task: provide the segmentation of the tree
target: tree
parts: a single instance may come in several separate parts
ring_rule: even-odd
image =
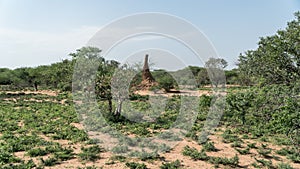
[[[231,69],[233,70],[229,70],[225,71],[226,81],[227,84],[240,84],[239,79],[239,77],[237,69]]]
[[[75,51],[77,53],[71,53],[70,56],[73,56],[73,59],[84,64],[81,64],[81,67],[77,67],[76,73],[76,86],[73,87],[81,89],[89,93],[91,92],[95,92],[96,98],[100,100],[104,100],[108,101],[109,108],[109,112],[112,112],[112,104],[111,83],[111,79],[113,75],[114,70],[118,67],[119,63],[115,61],[106,61],[100,54],[101,50],[95,47],[84,47]],[[93,77],[94,81],[81,81],[86,77]]]
[[[225,85],[225,75],[223,69],[227,67],[228,65],[227,61],[221,58],[209,58],[209,59],[205,64],[205,68],[206,68],[210,79],[213,86],[214,85],[216,87],[221,84],[224,85]]]
[[[27,70],[28,72],[29,78],[28,80],[31,85],[34,89],[36,91],[38,91],[38,85],[40,85],[42,80],[41,77],[42,79],[41,70],[40,72],[39,68],[28,68]]]
[[[12,75],[13,77],[12,72],[10,69],[6,68],[0,68],[0,85],[8,85],[12,84]]]
[[[206,62],[205,63],[205,67],[208,68],[213,68],[220,69],[222,70],[228,66],[228,64],[226,60],[221,58],[208,58],[210,59]]]
[[[300,12],[295,13],[296,19],[290,22],[288,22],[286,30],[280,30],[274,35],[261,38],[258,44],[258,48],[255,50],[250,50],[239,56],[239,62],[238,64],[240,73],[241,73],[245,76],[254,77],[255,81],[264,84],[289,84],[299,79],[300,75]]]
[[[114,112],[114,116],[118,118],[120,117],[122,110],[122,105],[125,100],[129,98],[130,88],[130,84],[132,79],[133,79],[137,72],[135,69],[126,64],[125,64],[116,69],[116,70],[111,80],[111,90],[113,99],[115,100],[117,104],[116,108]]]
[[[197,82],[198,86],[198,87],[209,84],[209,77],[206,69],[201,69],[198,73],[196,77]]]
[[[164,92],[169,92],[171,88],[172,89],[176,87],[178,87],[178,86],[176,82],[171,74],[165,70],[161,69],[157,70],[156,69],[153,73],[153,75],[158,83],[158,88],[164,89],[166,91]]]
[[[115,61],[105,61],[104,57],[101,61],[101,62],[96,75],[96,97],[101,100],[107,100],[108,102],[109,108],[109,112],[113,113],[112,106],[112,101],[111,84],[112,77],[115,70],[118,67],[119,63]]]

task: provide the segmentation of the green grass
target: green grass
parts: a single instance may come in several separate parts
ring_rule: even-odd
[[[181,168],[181,164],[179,160],[178,159],[176,160],[171,162],[163,163],[162,164],[160,167],[160,169],[180,169]]]
[[[147,169],[147,166],[143,163],[130,162],[126,162],[125,166],[126,164],[126,168],[127,167],[130,169]]]
[[[79,121],[77,114],[73,106],[69,94],[62,94],[56,97],[52,96],[30,94],[8,95],[2,93],[0,96],[0,118],[3,119],[0,124],[0,166],[12,166],[15,168],[25,168],[53,166],[57,165],[71,159],[78,158],[83,163],[94,162],[101,158],[101,153],[105,150],[97,144],[103,144],[103,140],[89,138],[86,132],[75,127],[70,123],[78,123]],[[161,132],[166,129],[170,128],[176,120],[180,109],[180,97],[171,97],[166,100],[167,104],[165,110],[161,113],[156,114],[148,110],[150,105],[146,101],[148,100],[144,98],[136,98],[132,100],[132,105],[139,110],[143,111],[150,116],[156,118],[155,122],[146,121],[138,123],[122,119],[118,121],[111,121],[107,118],[109,125],[117,130],[122,134],[133,134],[136,138],[132,139],[124,138],[119,138],[122,144],[113,148],[112,152],[118,154],[126,153],[133,149],[133,147],[138,146],[157,151],[153,152],[142,151],[140,152],[132,152],[128,154],[137,157],[142,161],[150,162],[164,159],[159,153],[170,152],[171,148],[167,144],[157,145],[147,142],[142,142],[141,139],[147,137],[157,136],[161,139],[171,141],[179,141],[183,139],[170,132]],[[287,138],[278,138],[280,135],[268,135],[268,137],[262,134],[257,126],[257,136],[247,132],[247,127],[243,126],[234,126],[233,123],[226,121],[221,121],[220,125],[227,124],[227,129],[221,134],[223,143],[229,144],[241,155],[246,155],[251,154],[250,150],[255,149],[259,154],[252,166],[264,167],[291,168],[291,164],[281,163],[275,166],[270,161],[270,159],[278,161],[269,147],[265,144],[258,146],[254,143],[250,143],[246,144],[248,140],[255,138],[257,142],[268,141],[271,143],[276,141],[280,145],[286,145],[287,147],[275,152],[279,155],[284,156],[295,163],[300,163],[300,157]],[[189,157],[194,160],[198,160],[205,161],[217,167],[221,164],[228,168],[238,167],[239,159],[237,155],[233,157],[229,158],[209,156],[207,152],[217,152],[218,150],[212,141],[202,144],[202,150],[186,146],[182,151],[182,154]],[[202,97],[202,102],[199,109],[202,113],[198,115],[196,122],[186,136],[195,141],[197,141],[204,124],[212,97]],[[144,163],[134,162],[127,162],[129,158],[124,158],[116,155],[111,158],[107,164],[112,164],[118,162],[123,163],[130,168],[147,168]],[[91,115],[88,122],[93,129],[97,131],[108,130],[108,128],[98,121],[100,115],[96,113]],[[17,158],[13,153],[24,152],[29,159],[35,158],[40,159],[40,164],[35,164],[32,162]],[[179,160],[162,163],[161,168],[182,168],[183,166]],[[106,109],[107,103],[99,100],[99,105],[100,109]],[[68,104],[62,105],[53,101],[67,99]],[[81,152],[75,153],[75,145],[82,145]],[[33,101],[27,101],[31,98],[42,100],[49,99],[50,101],[37,102]],[[17,102],[9,101],[4,101],[3,98],[17,98]],[[63,145],[59,143],[60,141],[67,142],[68,145]],[[86,112],[90,108],[86,108]],[[89,168],[93,169],[93,165]]]
[[[79,158],[84,161],[95,161],[100,158],[99,153],[103,151],[104,150],[97,145],[93,145],[95,146],[86,147],[88,148],[82,147],[81,149],[81,153],[78,154]]]

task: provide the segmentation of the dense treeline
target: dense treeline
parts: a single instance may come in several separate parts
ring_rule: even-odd
[[[64,61],[56,63],[46,66],[40,66],[33,68],[29,67],[19,68],[12,70],[5,68],[0,69],[0,85],[6,85],[8,90],[14,89],[16,90],[25,89],[25,88],[37,90],[40,88],[47,89],[59,89],[64,91],[71,90],[72,74],[73,69],[74,61],[66,60],[62,60]]]
[[[99,61],[103,62],[102,67],[100,65],[98,72],[99,77],[95,82],[106,81],[108,86],[115,69],[119,66],[119,62],[106,60],[101,55],[101,50],[93,47],[84,47],[71,54],[73,60],[67,60],[49,65],[44,65],[36,67],[25,67],[12,70],[7,68],[0,68],[0,84],[3,90],[6,88],[9,90],[31,89],[29,90],[50,89],[65,91],[72,91],[72,85],[73,69],[77,59],[84,57],[91,59],[94,55]],[[195,85],[199,87],[210,84],[211,82],[206,67],[189,66],[181,70],[175,71],[169,71],[161,69],[155,70],[152,73],[154,77],[159,84],[158,88],[162,88],[167,91],[170,89],[178,87],[178,85]],[[236,69],[225,71],[228,84],[239,84],[238,74]],[[132,81],[132,85],[138,85],[141,81],[141,73],[138,73]],[[106,79],[101,79],[102,75],[108,78]],[[101,85],[96,87],[100,90]],[[217,59],[212,61],[218,63]]]

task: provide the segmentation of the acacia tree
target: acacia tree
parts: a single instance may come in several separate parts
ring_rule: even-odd
[[[227,61],[225,59],[219,58],[208,58],[210,59],[206,62],[205,63],[205,68],[206,68],[210,79],[213,85],[216,87],[221,84],[225,85],[225,75],[223,69],[227,67],[228,65]]]
[[[112,96],[114,100],[115,100],[117,105],[116,108],[114,112],[114,116],[118,118],[119,117],[120,117],[122,110],[122,105],[125,100],[129,98],[130,88],[130,84],[132,79],[133,79],[137,72],[135,69],[126,64],[125,64],[121,66],[115,71],[111,81]]]
[[[80,86],[72,86],[75,87],[83,88],[84,91],[89,92],[95,92],[96,98],[100,100],[104,100],[108,101],[109,108],[109,112],[112,112],[112,104],[111,83],[111,79],[115,68],[117,68],[119,63],[115,61],[107,61],[100,55],[101,51],[101,50],[95,47],[81,47],[83,48],[77,50],[76,53],[72,53],[69,55],[73,56],[73,59],[84,64],[81,64],[81,67],[78,67],[78,69],[83,69],[75,71],[81,74],[76,75],[78,76],[77,80],[81,82],[79,82],[75,83],[79,85]],[[82,77],[93,77],[93,81],[83,82],[85,81],[80,81]],[[91,84],[96,84],[94,85]]]
[[[209,84],[209,79],[208,74],[206,69],[201,69],[198,73],[196,77],[198,87]]]
[[[11,70],[7,68],[0,68],[0,85],[8,85],[12,84],[12,79],[13,75]]]
[[[102,58],[95,78],[96,80],[96,87],[95,85],[96,91],[96,97],[101,100],[107,100],[108,102],[109,112],[113,113],[112,103],[112,99],[113,97],[111,91],[111,82],[114,71],[117,67],[118,67],[119,63],[115,61],[106,61],[104,60],[106,59]]]
[[[276,35],[260,38],[258,44],[258,48],[255,50],[250,50],[239,56],[239,62],[238,64],[240,73],[248,77],[254,77],[255,81],[264,84],[289,84],[300,78],[300,12],[296,12],[295,15],[296,19],[288,23],[286,29],[277,31]]]

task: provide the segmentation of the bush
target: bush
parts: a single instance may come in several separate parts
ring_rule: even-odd
[[[53,166],[57,164],[58,164],[58,159],[53,157],[50,157],[44,160],[45,159],[41,158],[42,163],[46,166]]]
[[[45,149],[37,148],[36,149],[32,149],[27,152],[30,157],[34,157],[47,155],[48,153]]]
[[[96,146],[92,146],[87,148],[82,147],[81,150],[82,151],[79,155],[80,159],[86,161],[95,161],[100,158],[98,154],[103,151],[102,150],[98,145],[94,145]]]
[[[203,149],[208,152],[217,152],[218,150],[214,145],[214,143],[212,142],[207,142],[203,145]]]
[[[143,163],[130,162],[126,162],[126,164],[125,165],[131,169],[147,169],[147,166]]]
[[[243,155],[250,154],[250,148],[248,147],[244,149],[240,149],[236,148],[235,150],[239,152],[239,154]]]
[[[193,160],[205,160],[203,161],[209,160],[209,156],[207,156],[207,154],[203,151],[199,152],[197,149],[189,147],[190,146],[185,146],[183,150],[182,154],[186,156],[190,156]]]
[[[289,165],[290,164],[283,163],[279,163],[277,167],[279,169],[292,169],[294,168]]]
[[[179,169],[181,165],[180,161],[178,159],[175,161],[167,163],[163,163],[160,167],[160,169]]]
[[[237,155],[235,155],[235,156],[231,158],[228,158],[224,157],[226,158],[216,157],[210,157],[209,163],[210,161],[210,163],[218,165],[219,164],[232,166],[233,167],[237,167],[239,163],[239,159]]]

